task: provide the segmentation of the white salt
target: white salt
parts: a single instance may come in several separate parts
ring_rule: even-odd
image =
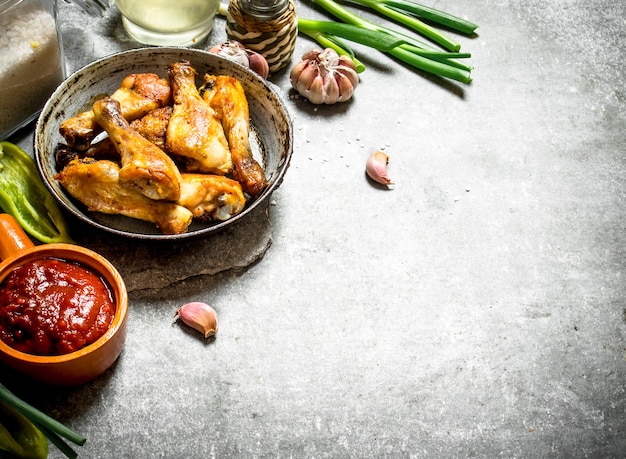
[[[26,122],[34,118],[59,83],[63,80],[64,74],[54,19],[50,12],[32,7],[25,7],[12,10],[0,16],[0,28],[3,32],[0,36],[0,138],[4,137]]]

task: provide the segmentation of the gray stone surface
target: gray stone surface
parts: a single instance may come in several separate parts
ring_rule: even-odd
[[[145,288],[131,293],[128,341],[116,366],[96,381],[74,390],[40,390],[3,371],[2,376],[29,400],[89,437],[80,454],[85,458],[332,457],[624,457],[626,449],[625,390],[626,363],[625,218],[626,73],[624,63],[626,30],[624,2],[568,0],[486,1],[459,0],[426,3],[481,24],[476,37],[459,39],[472,56],[474,82],[467,87],[435,80],[408,69],[384,55],[355,46],[367,66],[352,102],[332,107],[314,107],[295,96],[288,99],[296,136],[293,162],[269,209],[271,247],[242,247],[236,258],[249,251],[263,254],[245,268],[189,277],[162,288]],[[74,69],[108,53],[137,45],[125,38],[115,8],[96,21],[63,3],[61,10],[68,62]],[[217,338],[206,342],[172,318],[178,306],[196,300],[208,301],[217,309],[220,323]],[[388,192],[372,185],[363,174],[366,157],[381,147],[390,155],[389,173],[397,186]],[[271,77],[284,93],[292,95],[286,72]],[[305,2],[296,3],[301,17],[323,17]],[[213,45],[224,39],[221,17],[208,41]],[[297,57],[314,45],[307,38],[299,37]],[[142,264],[127,257],[122,263],[127,274]],[[120,242],[119,250],[133,250],[133,243]],[[63,457],[52,447],[51,457]]]
[[[117,236],[83,226],[81,231],[76,231],[72,234],[77,244],[91,249],[108,259],[118,270],[124,279],[128,291],[151,289],[162,289],[190,277],[216,274],[223,271],[243,269],[261,258],[272,243],[272,233],[268,210],[269,204],[263,204],[257,208],[244,219],[212,236],[176,242],[160,242],[136,240],[131,244]]]

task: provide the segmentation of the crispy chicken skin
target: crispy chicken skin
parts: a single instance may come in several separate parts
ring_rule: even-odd
[[[118,214],[154,223],[165,234],[180,234],[186,232],[193,218],[192,212],[184,207],[172,202],[151,200],[135,190],[122,186],[119,181],[119,165],[111,161],[88,158],[81,159],[77,157],[70,162],[56,177],[64,188],[75,198],[87,206],[90,211],[95,211],[107,214]]]
[[[171,101],[171,90],[168,80],[151,73],[128,75],[122,82],[120,86],[110,97],[120,102],[123,116],[129,121],[142,117],[151,110],[168,105]],[[65,120],[61,123],[59,131],[69,146],[81,150],[87,149],[94,138],[101,130],[94,119],[94,114],[92,110],[88,110]]]
[[[235,77],[222,75],[218,76],[210,75],[204,75],[205,84],[199,89],[203,98],[215,110],[219,117],[228,141],[233,163],[233,176],[241,184],[244,191],[251,196],[256,196],[266,187],[267,181],[263,169],[253,157],[249,139],[249,111],[247,99],[241,83]]]
[[[148,140],[163,150],[166,150],[166,136],[168,124],[173,111],[173,106],[167,106],[151,111],[144,116],[131,122],[130,126]]]
[[[196,71],[188,61],[181,61],[168,66],[168,73],[174,104],[166,135],[166,150],[185,166],[186,171],[224,175],[230,173],[233,167],[231,155],[223,128],[215,112],[210,106],[200,95],[195,83]]]
[[[228,219],[243,211],[246,201],[241,186],[238,182],[224,176],[204,174],[182,173],[181,194],[177,203],[189,209],[199,221],[215,220],[223,221]]]
[[[149,198],[156,200],[170,200],[174,201],[180,197],[180,173],[174,162],[165,152],[133,130],[122,114],[119,101],[109,98],[104,98],[93,104],[93,111],[96,122],[106,130],[113,144],[120,155],[122,167],[119,172],[119,181],[122,186],[136,189]]]

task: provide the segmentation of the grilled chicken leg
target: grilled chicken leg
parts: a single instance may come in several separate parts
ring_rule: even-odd
[[[180,173],[174,162],[165,152],[133,130],[121,113],[119,102],[111,98],[104,98],[93,104],[93,111],[96,122],[106,130],[113,144],[120,155],[122,167],[119,172],[119,181],[122,186],[131,187],[136,189],[149,198],[157,200],[170,200],[174,201],[180,197]]]
[[[120,86],[110,97],[120,102],[122,115],[129,121],[139,118],[152,110],[168,105],[171,100],[171,90],[168,80],[151,73],[128,75],[122,82]],[[95,123],[93,110],[88,110],[65,120],[61,123],[59,131],[69,146],[81,150],[87,149],[94,138],[101,131],[99,126]]]
[[[222,175],[232,172],[232,160],[223,128],[213,109],[209,105],[200,95],[195,83],[196,71],[188,61],[182,61],[169,65],[168,72],[174,102],[173,111],[169,121],[166,136],[166,148],[169,153],[185,164],[185,169],[191,172],[198,172]]]
[[[222,221],[226,220],[241,212],[244,208],[246,201],[240,184],[236,181],[226,177],[217,175],[182,173],[181,195],[177,203],[189,209],[199,221],[215,220]]]
[[[263,169],[253,157],[249,139],[249,108],[244,90],[240,82],[235,77],[222,75],[218,76],[204,75],[205,84],[200,88],[203,98],[216,112],[219,116],[228,142],[234,167],[233,172],[234,178],[241,183],[243,190],[251,196],[257,196],[267,184],[266,178]]]
[[[193,218],[192,212],[184,207],[172,202],[151,200],[135,190],[127,188],[121,185],[119,179],[120,168],[116,163],[106,160],[95,160],[91,158],[74,158],[56,177],[64,188],[75,198],[87,206],[90,211],[95,211],[107,214],[118,214],[154,223],[164,234],[178,234],[186,232]]]

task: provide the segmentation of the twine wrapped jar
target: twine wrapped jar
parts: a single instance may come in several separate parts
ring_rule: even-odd
[[[285,67],[290,61],[294,51],[298,31],[295,7],[293,0],[230,0],[226,22],[226,32],[229,39],[240,42],[246,47],[264,56],[268,63],[271,74]]]

